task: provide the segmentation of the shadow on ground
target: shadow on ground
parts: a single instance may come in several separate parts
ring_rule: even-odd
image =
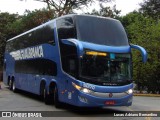
[[[117,114],[122,114],[127,112],[125,111],[121,111],[110,108],[106,108],[94,107],[81,107],[73,106],[68,104],[62,103],[62,104],[61,108],[57,108],[57,110],[56,112],[53,108],[53,111],[39,111],[43,113],[44,113],[43,117],[47,116],[45,117],[49,116],[54,117],[73,117],[77,116],[82,117],[92,117],[90,116],[95,117],[93,116],[100,117],[104,117],[108,116],[113,117],[115,112]],[[40,102],[42,102],[42,104],[44,104],[42,99],[37,95],[24,91],[20,90],[19,90],[14,94],[19,94],[21,96],[25,97],[27,100],[28,98],[31,99],[36,100]],[[50,105],[54,107],[54,103],[53,103]]]

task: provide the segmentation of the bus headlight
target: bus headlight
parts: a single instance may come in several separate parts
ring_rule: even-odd
[[[82,88],[81,91],[85,93],[90,93],[91,91],[90,90],[86,88]]]
[[[127,94],[132,94],[133,92],[132,88],[131,90],[130,88],[127,92]]]
[[[88,94],[92,92],[92,91],[86,88],[84,88],[80,86],[79,86],[72,82],[72,85],[78,90],[84,92],[82,93],[87,93]]]

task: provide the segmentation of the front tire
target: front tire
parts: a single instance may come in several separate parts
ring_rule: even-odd
[[[9,79],[9,85],[8,83],[9,87],[9,90],[13,91],[12,90],[13,86],[12,88],[13,84],[11,79]]]
[[[15,84],[15,80],[12,80],[12,90],[13,92],[17,92],[17,90]]]

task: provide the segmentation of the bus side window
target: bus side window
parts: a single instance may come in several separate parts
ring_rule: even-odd
[[[69,59],[69,72],[72,74],[76,73],[75,72],[75,66],[76,64],[74,59]]]
[[[40,67],[38,68],[40,72],[38,72],[42,75],[46,75],[55,76],[57,75],[57,66],[55,62],[54,61],[46,60],[40,60],[38,64],[36,65]]]
[[[69,61],[70,69],[71,71],[75,70],[75,60],[74,59],[70,59]]]
[[[55,62],[50,60],[47,60],[38,59],[34,60],[28,60],[16,61],[15,66],[15,72],[20,73],[34,74],[45,75],[56,76],[57,74],[57,66]]]
[[[67,17],[69,18],[62,18],[57,20],[57,25],[58,33],[59,41],[61,39],[76,38],[76,31],[73,21],[71,17]]]
[[[44,26],[43,31],[43,35],[41,39],[43,39],[43,41],[47,41],[45,42],[51,44],[55,45],[55,42],[54,37],[55,39],[54,34],[54,30],[53,25],[46,25],[48,26]]]

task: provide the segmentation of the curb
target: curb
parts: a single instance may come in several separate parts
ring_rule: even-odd
[[[160,97],[160,94],[139,94],[135,93],[132,95],[137,96],[151,97]]]

